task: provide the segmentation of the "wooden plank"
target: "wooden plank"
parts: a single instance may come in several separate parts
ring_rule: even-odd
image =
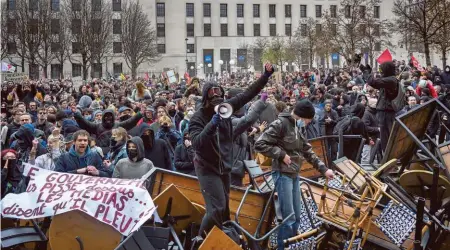
[[[99,221],[92,217],[80,211],[75,210],[54,216],[49,229],[49,241],[52,249],[79,250],[80,248],[78,243],[75,238],[76,236],[80,237],[84,245],[84,249],[109,250],[114,249],[119,245],[122,235],[112,227]]]
[[[169,171],[159,170],[155,170],[151,177],[152,189],[149,191],[152,197],[156,197],[161,192],[171,184],[173,184],[193,203],[200,205],[205,206],[204,200],[200,188],[198,181],[195,177],[188,177],[181,174]],[[255,192],[249,192],[240,212],[239,221],[244,228],[251,233],[255,233],[258,224],[263,213],[265,204],[268,202],[269,195],[268,193],[262,194]],[[230,191],[230,198],[229,203],[231,218],[233,220],[244,193],[245,191],[242,189],[232,187]],[[272,205],[270,205],[262,224],[260,232],[261,235],[265,234],[273,220]]]
[[[237,244],[221,230],[215,226],[213,228],[207,236],[205,240],[201,245],[198,250],[241,250],[242,248]]]

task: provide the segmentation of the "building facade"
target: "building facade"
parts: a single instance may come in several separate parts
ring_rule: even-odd
[[[142,5],[156,31],[158,50],[161,54],[161,60],[153,64],[143,63],[138,70],[138,75],[143,76],[146,72],[158,74],[163,71],[171,69],[181,73],[187,71],[192,75],[197,75],[201,77],[208,73],[227,71],[236,71],[244,69],[252,72],[263,70],[260,61],[260,51],[250,51],[246,49],[255,44],[262,37],[269,38],[275,36],[280,36],[290,39],[298,27],[301,19],[310,17],[320,19],[325,11],[339,5],[339,0],[250,0],[205,1],[193,0],[141,0]],[[120,36],[114,35],[114,47],[111,54],[106,55],[103,62],[92,66],[90,72],[90,78],[131,73],[121,53]],[[399,36],[393,36],[393,43],[395,47],[392,51],[395,58],[406,59],[408,54],[405,47],[400,41]],[[80,77],[81,73],[80,65],[66,61],[63,70],[64,77]],[[381,19],[392,19],[392,0],[384,0],[378,11]],[[344,60],[334,53],[330,58],[321,58],[316,60],[313,65],[342,65]],[[52,64],[48,69],[47,75],[53,78],[58,75],[60,68]],[[432,54],[432,64],[441,65],[440,56]],[[120,19],[120,7],[114,9],[113,19]],[[303,65],[283,65],[284,69],[297,69]],[[425,57],[420,53],[415,55],[421,63],[425,65]],[[122,0],[107,0],[117,7],[122,4]],[[12,55],[8,56],[14,63],[19,64],[17,56]],[[48,0],[55,4],[59,4],[59,0]],[[13,0],[7,0],[6,4],[12,4]],[[25,70],[29,71],[32,67],[27,65]],[[115,25],[120,25],[120,21],[114,21]]]

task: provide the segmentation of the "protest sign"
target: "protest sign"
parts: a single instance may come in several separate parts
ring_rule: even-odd
[[[93,217],[102,222],[111,226],[122,234],[126,236],[136,230],[153,215],[155,208],[153,201],[148,192],[143,185],[144,180],[135,179],[135,180],[107,178],[76,174],[61,173],[43,169],[30,165],[26,164],[24,172],[24,176],[29,176],[30,180],[26,192],[19,194],[8,194],[1,202],[1,214],[5,217],[24,219],[31,219],[52,216],[74,210],[79,210]]]
[[[28,74],[24,72],[17,72],[15,73],[2,73],[3,82],[4,81],[17,81],[26,80],[28,78]]]
[[[177,82],[177,79],[173,70],[169,70],[168,72],[167,70],[167,75],[169,79],[170,84],[171,83],[173,83]]]

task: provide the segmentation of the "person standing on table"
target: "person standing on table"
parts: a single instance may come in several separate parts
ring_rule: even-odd
[[[288,113],[280,113],[277,120],[271,123],[255,143],[255,151],[273,159],[272,163],[273,177],[275,183],[283,219],[295,211],[295,216],[293,217],[280,227],[277,241],[279,250],[284,249],[283,240],[287,239],[296,235],[299,227],[301,202],[299,180],[299,172],[302,164],[302,160],[305,159],[324,175],[330,179],[334,178],[334,174],[332,170],[327,168],[317,155],[312,151],[312,147],[307,141],[302,133],[300,128],[309,124],[314,117],[315,113],[315,109],[309,100],[304,99],[296,103],[292,112]]]
[[[203,235],[211,230],[214,225],[222,229],[222,223],[230,219],[229,201],[230,183],[230,174],[233,164],[233,142],[235,138],[245,131],[239,131],[233,130],[231,119],[222,119],[214,110],[215,106],[224,102],[224,89],[215,83],[208,83],[203,87],[202,100],[202,105],[194,114],[190,121],[189,128],[189,132],[195,154],[194,163],[195,170],[199,180],[200,185],[206,206],[206,213],[202,221],[200,228],[199,235]],[[238,110],[255,97],[264,87],[267,83],[274,70],[271,65],[266,64],[264,74],[255,83],[251,85],[242,93],[226,101],[234,110]]]

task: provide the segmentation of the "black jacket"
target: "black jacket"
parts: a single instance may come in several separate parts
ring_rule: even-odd
[[[153,140],[150,146],[144,140],[144,153],[146,158],[152,161],[155,167],[161,168],[169,170],[172,170],[172,161],[171,157],[169,153],[169,148],[165,140],[155,138],[154,132],[148,124],[144,123],[139,126],[140,130],[139,129],[138,136],[142,137],[144,133],[147,129],[150,133],[150,136]]]
[[[324,115],[320,118],[319,123],[321,127],[322,133],[322,135],[333,135],[333,130],[339,118],[339,116],[337,112],[335,110],[331,109],[330,112],[328,112],[324,111]],[[332,120],[328,123],[326,123],[325,119],[329,118]]]
[[[272,170],[279,171],[285,174],[293,177],[298,175],[300,170],[297,167],[301,167],[303,159],[310,163],[323,174],[326,172],[327,168],[325,165],[313,151],[311,146],[303,136],[300,131],[300,129],[296,129],[296,121],[292,118],[290,113],[280,113],[279,118],[269,125],[269,126],[255,143],[255,150],[272,159]],[[283,161],[286,154],[290,156],[292,162],[298,164],[295,168],[293,165],[288,166]]]
[[[380,111],[394,112],[391,102],[397,96],[398,92],[398,81],[395,75],[395,65],[391,62],[386,62],[382,64],[381,63],[380,67],[382,71],[382,77],[376,79],[371,76],[368,80],[368,85],[380,91],[376,109]]]
[[[366,127],[368,135],[373,138],[378,138],[379,136],[379,129],[378,122],[376,118],[376,112],[377,112],[375,108],[367,107],[366,106],[366,110],[363,116],[362,120]]]
[[[199,108],[190,120],[189,131],[195,153],[194,163],[196,168],[200,168],[207,169],[217,174],[222,175],[230,173],[234,162],[232,153],[233,143],[237,136],[244,132],[245,128],[241,131],[233,130],[231,119],[223,119],[216,128],[210,121],[214,114],[214,110],[205,108],[205,104],[207,99],[208,90],[218,85],[207,83],[203,89],[203,106]],[[264,75],[251,85],[242,93],[225,101],[233,107],[233,110],[238,110],[256,96],[264,87],[268,81],[268,77]]]
[[[188,147],[186,147],[183,142],[183,144],[178,145],[175,150],[175,167],[177,171],[183,173],[196,176],[195,172],[194,163],[194,161],[193,163],[194,157],[194,152],[192,146]]]
[[[46,121],[42,124],[38,124],[40,123],[38,121],[33,124],[35,128],[43,131],[45,136],[45,140],[47,140],[49,135],[53,134],[52,133],[53,128],[54,130],[54,125]]]

